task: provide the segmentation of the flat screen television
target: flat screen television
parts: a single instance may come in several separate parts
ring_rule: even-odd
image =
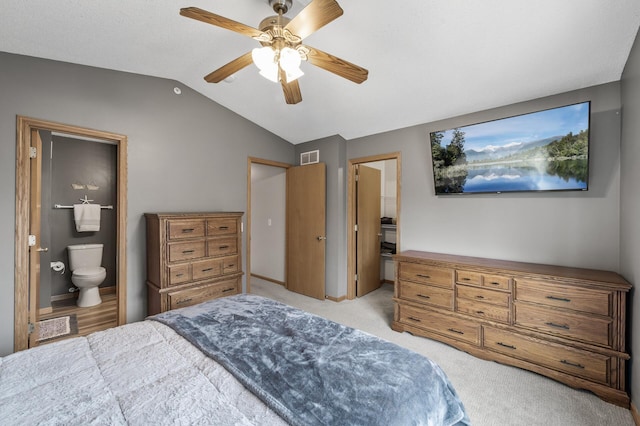
[[[590,101],[570,105],[430,133],[431,154],[436,195],[538,191],[584,191],[588,189],[589,151]]]

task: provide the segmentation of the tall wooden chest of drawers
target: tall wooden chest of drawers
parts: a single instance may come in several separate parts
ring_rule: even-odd
[[[169,310],[199,303],[211,299],[240,293],[242,284],[241,235],[241,219],[243,212],[220,212],[218,213],[145,213],[147,236],[147,314],[151,315]]]
[[[630,358],[625,348],[626,296],[632,285],[613,272],[412,251],[407,251],[394,256],[396,264],[395,310],[392,328],[441,341],[481,358],[495,361],[533,371],[577,388],[587,389],[609,402],[629,408],[629,399],[625,385],[626,363]]]

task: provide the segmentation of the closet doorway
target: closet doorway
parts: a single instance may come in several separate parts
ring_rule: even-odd
[[[348,229],[347,248],[348,252],[347,267],[347,299],[353,299],[362,295],[385,282],[394,282],[394,267],[391,257],[391,250],[385,250],[380,254],[381,243],[386,243],[386,247],[393,247],[393,253],[400,248],[400,224],[401,156],[398,152],[348,160],[348,190],[347,211]],[[358,190],[358,173],[361,166],[367,170],[374,168],[380,170],[380,188],[379,199],[380,213],[374,228],[368,215],[364,215],[363,211],[370,212],[371,208],[363,203],[371,203],[367,196],[363,197]],[[363,276],[369,281],[378,278],[380,283],[369,283],[361,286],[359,282]],[[379,257],[380,262],[367,260],[374,254]],[[388,223],[382,223],[383,216]],[[371,185],[367,185],[367,194]]]
[[[67,318],[66,329],[74,328],[78,334],[84,334],[111,326],[120,325],[126,323],[126,182],[127,178],[126,151],[127,137],[122,135],[36,119],[17,116],[16,168],[16,219],[14,289],[14,351],[20,351],[44,342],[40,333],[46,319],[58,316]],[[64,209],[67,205],[76,204],[78,200],[53,200],[42,195],[42,187],[51,184],[51,174],[42,163],[50,161],[53,137],[43,143],[40,136],[45,134],[67,140],[78,147],[85,148],[97,143],[107,146],[114,163],[112,205],[109,213],[112,217],[110,229],[113,234],[110,250],[105,250],[103,257],[108,254],[107,263],[112,264],[111,287],[103,299],[103,304],[89,308],[77,308],[72,298],[70,306],[41,308],[40,297],[42,271],[61,271],[53,267],[54,260],[49,252],[49,241],[43,242],[42,228],[47,228],[46,213],[54,209]],[[78,189],[97,190],[100,185],[88,182],[67,182],[68,186]],[[73,210],[65,210],[67,220],[73,223]],[[84,329],[81,322],[87,325]]]

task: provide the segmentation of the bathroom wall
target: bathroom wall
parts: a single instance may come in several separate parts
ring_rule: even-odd
[[[72,285],[66,246],[73,244],[103,243],[104,247],[102,266],[107,270],[107,276],[101,287],[116,285],[116,210],[102,209],[100,230],[96,232],[77,232],[74,223],[73,209],[54,209],[54,204],[69,206],[80,203],[85,196],[94,204],[109,205],[116,207],[117,147],[111,144],[84,140],[54,134],[49,140],[44,139],[45,135],[41,133],[43,140],[43,151],[47,151],[46,145],[50,146],[50,156],[43,158],[43,193],[42,216],[43,223],[48,222],[48,226],[43,226],[42,242],[49,247],[49,261],[62,261],[66,266],[64,274],[51,270],[48,263],[43,262],[41,274],[41,307],[48,306],[49,301],[43,299],[48,295],[52,297],[68,295]],[[46,168],[50,168],[50,176],[44,175]],[[75,190],[72,184],[78,185]],[[48,227],[48,234],[44,233]]]

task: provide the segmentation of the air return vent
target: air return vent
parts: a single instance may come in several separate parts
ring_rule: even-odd
[[[312,151],[301,153],[300,156],[300,164],[303,165],[317,163],[319,162],[319,150],[314,150],[316,151]]]

